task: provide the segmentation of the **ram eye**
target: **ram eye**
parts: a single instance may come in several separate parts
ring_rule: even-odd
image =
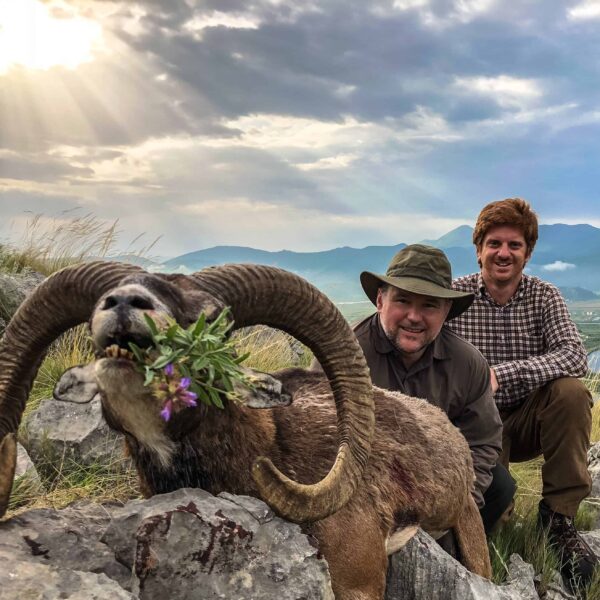
[[[152,310],[154,307],[150,300],[146,298],[140,296],[136,296],[132,298],[130,303],[131,307],[142,310]]]

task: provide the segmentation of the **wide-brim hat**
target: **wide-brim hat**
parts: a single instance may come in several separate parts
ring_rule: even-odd
[[[392,258],[385,276],[366,271],[361,273],[360,280],[364,291],[373,304],[376,305],[378,289],[384,284],[388,284],[408,292],[440,298],[452,300],[452,304],[446,320],[453,319],[467,310],[474,300],[474,294],[453,290],[451,286],[452,280],[451,266],[444,252],[434,247],[418,244],[414,244],[405,247]]]

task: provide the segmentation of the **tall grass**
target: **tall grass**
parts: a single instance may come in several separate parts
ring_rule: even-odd
[[[117,221],[108,224],[89,214],[82,216],[76,216],[59,219],[47,219],[42,215],[34,215],[28,223],[20,241],[14,246],[0,246],[0,273],[20,273],[29,269],[48,275],[64,267],[81,262],[91,257],[106,257],[117,239]]]
[[[246,354],[250,355],[244,363],[245,366],[265,372],[272,372],[292,366],[308,367],[312,361],[313,356],[311,351],[289,335],[281,331],[264,326],[255,326],[242,329],[234,332],[234,338],[236,342],[236,347],[240,355]]]

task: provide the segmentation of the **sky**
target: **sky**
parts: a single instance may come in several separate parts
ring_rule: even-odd
[[[261,0],[18,0],[0,0],[0,241],[17,241],[36,214],[50,227],[83,214],[118,226],[121,247],[157,240],[152,253],[167,257],[217,245],[241,245],[270,250],[314,251],[341,246],[389,245],[436,238],[462,224],[473,224],[480,209],[489,201],[520,195],[530,201],[543,223],[588,223],[600,227],[600,0]]]

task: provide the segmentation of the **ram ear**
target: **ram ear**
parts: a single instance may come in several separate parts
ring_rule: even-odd
[[[53,394],[54,399],[61,401],[79,403],[85,403],[90,402],[99,391],[96,379],[94,367],[94,362],[87,365],[81,365],[72,367],[64,372],[54,387]]]
[[[248,368],[242,368],[243,371],[250,385],[246,386],[238,382],[234,382],[234,392],[243,405],[252,408],[256,408],[260,409],[281,407],[290,405],[292,401],[292,396],[284,391],[281,381],[268,374]]]

